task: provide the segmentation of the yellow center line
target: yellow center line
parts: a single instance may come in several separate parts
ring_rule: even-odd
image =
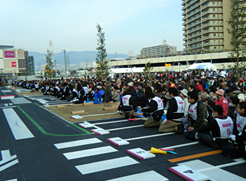
[[[196,158],[207,156],[217,154],[222,153],[222,150],[216,150],[214,151],[206,152],[198,154],[188,156],[172,159],[167,160],[173,163],[182,161]]]

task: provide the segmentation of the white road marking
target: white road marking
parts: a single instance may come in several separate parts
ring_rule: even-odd
[[[125,129],[129,129],[138,127],[142,127],[145,125],[137,125],[133,126],[123,127],[111,129],[106,130],[110,132],[111,131],[121,130]]]
[[[99,125],[106,124],[110,124],[122,122],[128,122],[128,120],[121,120],[119,121],[112,121],[106,122],[94,123],[94,125]]]
[[[4,114],[11,130],[16,140],[26,139],[29,138],[33,138],[34,136],[22,121],[13,109],[12,108],[10,109],[3,109]]]
[[[181,163],[178,165],[185,165],[195,170],[196,170],[209,177],[210,180],[215,180],[232,181],[245,181],[245,178],[243,178],[239,176],[229,172],[222,169],[221,168],[227,167],[240,164],[245,163],[245,161],[241,159],[236,159],[235,162],[224,164],[216,166],[209,164],[200,160],[194,160]]]
[[[4,93],[6,93],[13,92],[11,90],[0,90]]]
[[[10,162],[0,167],[0,172],[18,163],[18,162],[17,158],[16,160]]]
[[[22,104],[31,103],[31,102],[24,98],[20,97],[16,98],[11,100],[13,104]]]
[[[112,169],[137,164],[139,164],[140,163],[131,158],[127,156],[125,157],[124,157],[108,160],[102,161],[86,164],[80,165],[75,167],[83,174],[83,175],[98,172]]]
[[[192,143],[187,143],[183,144],[170,146],[162,148],[163,149],[172,148],[176,148],[188,146],[198,144],[198,142],[190,142]]]
[[[107,181],[134,181],[138,180],[141,181],[160,180],[162,181],[166,181],[170,180],[165,177],[161,175],[154,171],[148,171],[146,172],[140,173],[132,175],[130,175],[123,177],[112,179]]]
[[[142,139],[155,137],[168,135],[175,134],[171,132],[172,133],[166,133],[151,135],[138,137],[125,139],[125,140],[129,141]]]
[[[90,139],[80,140],[67,142],[54,144],[55,145],[57,149],[61,149],[73,147],[86,145],[98,143],[102,142],[102,141],[96,138],[92,138]]]
[[[0,165],[2,165],[18,157],[15,155],[11,156],[9,150],[3,150],[2,152],[1,150],[2,160],[0,161]]]
[[[110,146],[106,146],[102,147],[96,148],[84,150],[71,152],[66,153],[62,154],[69,160],[81,158],[86,157],[92,156],[99,155],[107,153],[117,152],[119,150],[117,150]]]

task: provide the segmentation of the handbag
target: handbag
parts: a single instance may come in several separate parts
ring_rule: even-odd
[[[230,140],[229,139],[226,143],[221,145],[222,150],[222,154],[225,156],[232,158],[237,158],[236,151],[238,145],[237,144],[237,143]]]

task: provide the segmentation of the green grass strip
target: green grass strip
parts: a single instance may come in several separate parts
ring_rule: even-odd
[[[65,137],[74,136],[79,136],[91,134],[92,133],[88,131],[83,129],[84,128],[81,128],[75,124],[70,124],[77,128],[85,132],[84,134],[76,134],[68,135],[54,134],[46,132],[43,128],[28,115],[18,104],[16,107],[32,122],[43,134],[51,136]]]
[[[91,132],[86,130],[87,129],[84,129],[76,124],[72,123],[70,124],[75,127],[80,130],[81,130],[86,133],[89,134],[93,134]],[[41,107],[42,106],[37,103],[33,103],[35,104],[36,104],[36,105]]]

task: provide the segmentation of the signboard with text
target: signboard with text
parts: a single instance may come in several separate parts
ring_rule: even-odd
[[[15,58],[15,51],[4,51],[5,58]]]
[[[11,67],[16,67],[16,62],[11,62]]]
[[[171,64],[165,64],[165,67],[171,67]]]

